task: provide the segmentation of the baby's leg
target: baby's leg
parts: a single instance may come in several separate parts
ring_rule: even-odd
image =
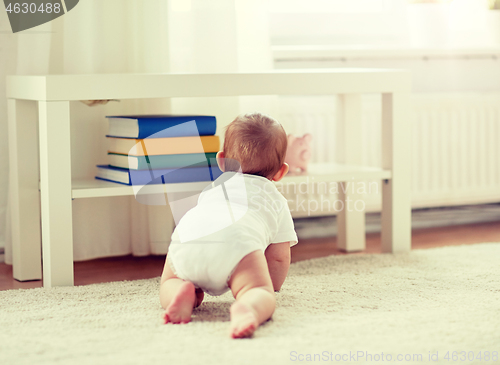
[[[229,281],[229,285],[236,300],[230,308],[231,319],[230,334],[232,338],[237,338],[250,337],[261,323],[269,319],[275,310],[275,296],[266,260],[263,251],[254,251],[246,256],[241,260]]]
[[[166,260],[161,279],[160,296],[160,300],[162,307],[166,309],[164,317],[165,323],[188,323],[191,319],[193,307],[200,305],[203,299],[203,292],[195,289],[194,285],[190,282],[177,278]]]

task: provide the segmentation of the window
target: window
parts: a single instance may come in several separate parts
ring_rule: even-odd
[[[404,0],[270,0],[270,22],[271,42],[275,45],[344,45],[367,44],[396,44],[404,41],[406,27],[405,22],[405,9],[407,5]]]
[[[278,13],[360,13],[369,13],[385,11],[390,7],[391,0],[306,0],[270,0],[270,11]]]
[[[271,44],[276,45],[311,45],[367,47],[421,47],[497,47],[500,40],[498,33],[500,22],[497,12],[488,10],[488,3],[490,9],[500,9],[500,0],[270,0],[270,22]]]

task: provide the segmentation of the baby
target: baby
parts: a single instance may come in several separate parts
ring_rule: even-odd
[[[279,181],[288,171],[288,166],[284,161],[287,148],[287,136],[282,126],[274,119],[258,113],[237,117],[226,129],[223,151],[217,153],[217,162],[224,173],[200,194],[197,205],[183,216],[174,231],[161,278],[160,299],[162,307],[166,309],[164,317],[166,323],[186,323],[190,321],[193,309],[201,304],[205,293],[219,296],[230,289],[236,300],[230,308],[230,337],[235,338],[250,337],[259,326],[271,317],[275,309],[275,291],[279,291],[286,277],[290,263],[290,247],[297,243],[297,237],[286,199],[279,193],[272,181]]]

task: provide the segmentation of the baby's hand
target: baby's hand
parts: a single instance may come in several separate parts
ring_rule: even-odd
[[[271,279],[273,284],[274,291],[279,291],[286,278],[289,269],[291,256],[290,251],[290,242],[283,242],[269,245],[265,252],[265,255],[267,262]]]

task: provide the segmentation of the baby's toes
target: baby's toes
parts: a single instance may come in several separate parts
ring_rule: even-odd
[[[165,324],[169,323],[176,324],[182,324],[189,323],[191,319],[190,315],[183,315],[183,313],[181,313],[174,311],[167,311],[164,315],[164,322]]]
[[[174,313],[170,313],[166,312],[164,315],[164,322],[165,324],[169,323],[176,324],[181,323],[181,318]]]
[[[231,329],[231,337],[234,338],[244,338],[251,337],[254,333],[258,326],[258,324],[254,319],[250,318],[249,319],[242,321],[232,328]]]

